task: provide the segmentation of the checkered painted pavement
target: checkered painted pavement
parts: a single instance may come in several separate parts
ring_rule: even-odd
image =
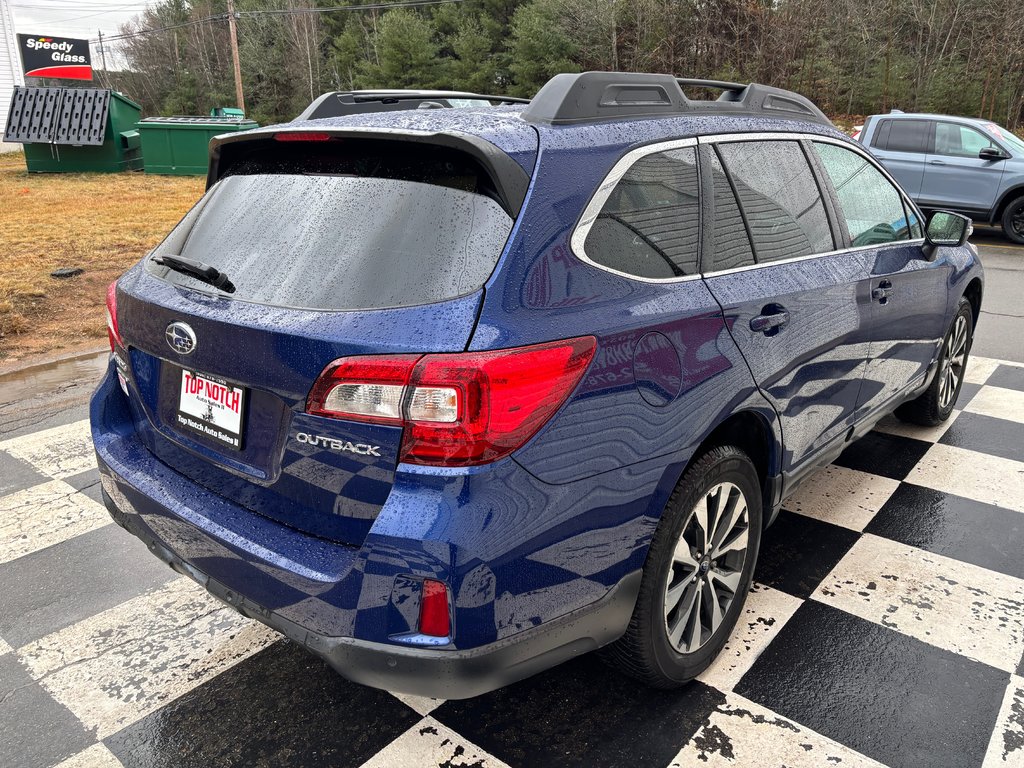
[[[716,665],[687,689],[669,692],[645,690],[588,656],[476,700],[443,702],[370,690],[345,681],[321,662],[264,627],[241,617],[153,558],[142,544],[113,524],[101,504],[86,422],[80,410],[67,413],[68,423],[2,440],[0,453],[0,766],[326,766],[759,765],[1024,766],[1024,366],[974,358],[954,418],[937,429],[918,429],[887,420],[801,489],[765,536],[753,593],[733,637]]]

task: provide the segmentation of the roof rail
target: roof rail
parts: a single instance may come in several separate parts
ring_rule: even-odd
[[[746,85],[722,81],[678,78],[671,75],[615,72],[587,72],[578,74],[559,74],[550,79],[540,90],[521,115],[528,122],[562,125],[605,120],[675,116],[688,114],[771,117],[808,121],[832,127],[832,123],[810,100],[794,92],[755,83]],[[688,99],[683,88],[721,89],[723,93],[716,101]]]
[[[530,103],[527,99],[451,91],[409,90],[362,90],[358,91],[340,91],[324,93],[312,102],[295,120],[305,120],[373,112],[454,107],[453,100],[479,100],[497,104]]]

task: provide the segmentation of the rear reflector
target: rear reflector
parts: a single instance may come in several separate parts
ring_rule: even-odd
[[[108,341],[110,346],[111,352],[115,351],[116,347],[123,346],[120,336],[117,321],[116,294],[117,283],[115,281],[109,285],[107,290],[106,303],[106,318],[108,334]]]
[[[423,583],[420,607],[419,630],[421,634],[437,637],[450,637],[450,623],[448,593],[444,583],[427,578]]]
[[[405,426],[399,460],[411,463],[441,466],[466,466],[486,463],[502,458],[525,444],[553,415],[579,383],[596,349],[596,339],[590,336],[523,347],[483,352],[417,355],[370,356],[339,359],[327,367],[314,386],[307,401],[307,412],[315,415]]]

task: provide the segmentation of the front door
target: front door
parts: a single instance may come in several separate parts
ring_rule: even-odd
[[[931,208],[951,208],[965,212],[986,213],[995,205],[1005,160],[981,159],[979,151],[989,148],[1004,152],[996,143],[971,126],[937,120],[935,124],[934,147],[927,157],[923,184],[919,199],[922,205]]]
[[[812,145],[837,204],[840,224],[852,248],[851,252],[860,254],[870,274],[870,347],[866,370],[857,409],[857,418],[883,407],[914,383],[922,380],[938,349],[938,344],[945,330],[949,268],[944,260],[930,261],[924,255],[921,223],[916,212],[884,174],[863,154],[833,143],[814,141]]]

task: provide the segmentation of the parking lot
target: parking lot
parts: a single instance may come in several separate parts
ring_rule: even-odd
[[[385,693],[351,684],[290,642],[222,605],[151,556],[142,544],[113,524],[102,506],[83,402],[106,356],[0,381],[6,403],[0,405],[0,721],[0,766],[306,766],[765,765],[1024,766],[1024,343],[1024,252],[989,232],[978,232],[988,279],[985,306],[964,388],[952,419],[937,429],[920,429],[886,421],[790,498],[763,542],[754,591],[726,651],[700,681],[672,693],[641,688],[589,656],[478,699],[446,702]]]

